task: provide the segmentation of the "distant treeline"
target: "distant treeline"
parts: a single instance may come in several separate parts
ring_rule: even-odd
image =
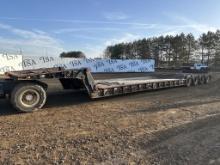
[[[203,33],[198,39],[195,39],[194,35],[190,33],[191,34],[186,34],[182,33],[174,36],[170,35],[156,37],[150,38],[146,38],[132,42],[128,43],[122,43],[110,46],[107,47],[104,53],[104,57],[115,59],[139,59],[154,58],[156,62],[156,66],[179,66],[185,63],[189,63],[198,62],[209,64],[216,64],[216,65],[220,64],[220,29],[215,32],[208,31],[207,33]]]

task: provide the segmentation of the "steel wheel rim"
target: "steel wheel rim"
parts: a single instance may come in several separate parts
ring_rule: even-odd
[[[188,87],[191,86],[192,82],[192,79],[190,78],[188,79],[187,80],[187,85]]]
[[[206,82],[207,83],[209,83],[210,79],[210,77],[207,77]]]
[[[19,100],[22,105],[28,108],[32,108],[36,106],[39,103],[40,99],[40,95],[37,91],[32,89],[30,89],[23,91],[20,95]]]

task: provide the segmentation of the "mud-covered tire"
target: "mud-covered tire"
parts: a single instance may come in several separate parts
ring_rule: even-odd
[[[211,76],[209,75],[207,76],[205,76],[205,84],[208,84],[211,80]]]
[[[46,102],[47,96],[45,89],[41,86],[37,84],[31,83],[21,83],[23,84],[18,84],[13,90],[11,94],[11,100],[10,98],[11,103],[15,109],[21,112],[31,112],[36,111],[40,109],[44,106]]]
[[[193,79],[191,77],[187,77],[186,80],[186,87],[188,87],[192,86],[193,83]]]
[[[199,83],[200,85],[205,84],[205,76],[201,76],[200,79]]]
[[[193,81],[193,85],[196,86],[199,84],[199,77],[194,77]]]

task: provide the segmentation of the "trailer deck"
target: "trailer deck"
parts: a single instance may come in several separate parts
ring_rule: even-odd
[[[185,85],[185,80],[177,79],[152,79],[148,80],[137,78],[129,78],[127,79],[121,79],[117,80],[111,79],[103,81],[97,81],[95,84],[95,90],[91,93],[90,97],[93,98],[98,98],[125,94],[138,92],[150,90],[155,90],[165,88],[169,88],[183,86]]]

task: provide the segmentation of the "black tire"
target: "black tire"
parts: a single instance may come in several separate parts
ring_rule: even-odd
[[[211,80],[211,76],[209,75],[207,76],[205,76],[205,84],[208,84]]]
[[[201,76],[200,79],[200,81],[199,81],[201,85],[205,83],[205,76]]]
[[[187,77],[186,80],[186,87],[188,87],[192,86],[193,82],[192,78],[191,77]]]
[[[31,83],[21,83],[23,84],[18,84],[13,90],[11,94],[11,103],[15,109],[21,112],[31,112],[36,111],[40,109],[45,105],[47,97],[45,89],[41,86],[37,84]]]
[[[193,85],[196,86],[199,84],[199,78],[198,77],[194,77],[193,81]]]

